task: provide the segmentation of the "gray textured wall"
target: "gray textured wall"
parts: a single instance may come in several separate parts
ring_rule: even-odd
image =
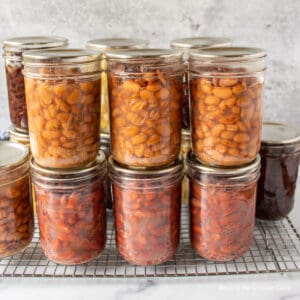
[[[300,126],[300,117],[300,4],[300,0],[167,0],[73,0],[0,0],[0,42],[10,36],[52,34],[68,37],[72,46],[83,47],[87,40],[98,37],[139,37],[151,40],[151,46],[168,46],[171,39],[176,37],[214,35],[231,37],[236,44],[262,47],[266,49],[268,53],[266,85],[264,107],[264,120],[283,121]],[[1,59],[0,68],[0,129],[8,126],[8,110],[3,62]]]

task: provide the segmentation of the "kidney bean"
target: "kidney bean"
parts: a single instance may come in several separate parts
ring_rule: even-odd
[[[5,70],[6,68],[6,74],[8,95],[9,105],[10,119],[13,126],[18,130],[23,132],[27,132],[28,130],[27,113],[25,96],[24,79],[22,74],[23,66],[21,61],[12,62],[10,61],[6,61]]]
[[[31,147],[32,154],[38,164],[44,167],[53,168],[62,168],[79,167],[92,161],[96,158],[99,148],[100,100],[100,80],[81,81],[69,80],[62,81],[54,80],[42,80],[27,77],[25,80],[29,123]]]
[[[210,165],[227,166],[235,166],[249,163],[254,160],[259,151],[262,120],[262,89],[263,85],[260,80],[253,77],[233,78],[226,78],[213,77],[209,78],[199,77],[193,77],[190,82],[191,101],[192,111],[192,145],[195,155],[202,161]]]
[[[141,166],[148,167],[166,165],[177,159],[180,151],[181,135],[182,105],[182,74],[175,75],[164,73],[157,69],[156,71],[144,73],[134,77],[124,76],[117,76],[112,73],[109,77],[110,97],[110,118],[111,130],[112,152],[114,159],[123,164],[137,167]]]
[[[133,264],[140,265],[150,265],[163,263],[168,260],[174,255],[179,244],[180,228],[180,212],[181,184],[180,182],[167,187],[162,184],[160,188],[150,187],[145,180],[144,184],[133,184],[127,187],[121,186],[115,183],[112,184],[113,190],[116,239],[117,245],[121,255],[128,261]]]
[[[189,200],[190,212],[190,232],[191,242],[193,246],[200,255],[206,259],[216,261],[226,261],[238,258],[248,251],[253,238],[256,190],[257,182],[246,185],[244,184],[230,187],[222,186],[221,182],[205,185],[199,184],[197,180],[190,179],[190,196]]]
[[[0,258],[13,255],[24,249],[31,241],[33,234],[33,218],[29,187],[29,175],[28,174],[19,179],[0,185]],[[9,181],[9,176],[7,172],[5,181]],[[3,178],[0,178],[0,181],[3,182]]]
[[[96,258],[104,248],[106,239],[106,219],[105,196],[104,187],[97,176],[97,178],[78,187],[75,182],[73,187],[70,185],[69,189],[60,189],[59,184],[54,188],[47,188],[34,183],[34,188],[37,205],[37,211],[39,223],[41,244],[45,254],[52,261],[62,264],[81,264]]]

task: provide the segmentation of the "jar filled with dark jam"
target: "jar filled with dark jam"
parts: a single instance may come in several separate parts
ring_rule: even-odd
[[[300,163],[300,130],[286,125],[275,123],[264,123],[262,131],[262,141],[260,153],[261,155],[261,176],[259,180],[257,198],[256,217],[260,219],[269,220],[278,220],[287,216],[292,210],[294,206],[294,199],[297,180],[299,161]]]

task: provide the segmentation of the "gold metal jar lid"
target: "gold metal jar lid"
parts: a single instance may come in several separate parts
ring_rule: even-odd
[[[1,142],[0,143],[0,171],[2,171],[8,169],[15,168],[21,165],[26,161],[29,159],[29,148],[22,144],[4,141],[3,141]]]
[[[62,37],[54,36],[28,36],[24,37],[17,37],[5,40],[3,43],[3,47],[7,50],[12,51],[22,51],[32,49],[42,49],[60,47],[67,46],[68,44],[68,39]]]
[[[91,50],[81,49],[48,49],[46,50],[38,50],[26,51],[23,55],[23,61],[25,66],[33,66],[44,65],[69,64],[84,63],[98,61],[100,56],[97,52]]]
[[[222,168],[210,166],[204,164],[199,161],[193,153],[191,150],[187,155],[186,162],[188,169],[196,171],[200,174],[202,174],[221,175],[225,177],[229,177],[230,179],[247,177],[258,172],[260,168],[260,155],[257,155],[256,159],[251,163],[243,166],[237,167],[226,167]]]
[[[170,42],[170,46],[173,48],[186,49],[196,49],[210,47],[219,47],[230,46],[232,42],[229,38],[221,37],[192,37],[188,38],[185,38],[175,39]]]
[[[29,144],[30,142],[29,134],[27,133],[17,131],[14,127],[10,126],[9,131],[9,137],[14,141],[18,141],[23,142]]]
[[[109,38],[105,39],[94,39],[87,42],[87,47],[88,49],[97,50],[102,52],[110,50],[124,49],[137,48],[144,48],[148,46],[149,42],[145,40],[141,39],[123,38]]]
[[[262,140],[261,142],[263,146],[268,146],[268,145],[272,146],[289,145],[297,143],[300,143],[300,130],[299,128],[295,128],[289,125],[279,123],[267,122],[268,123],[263,123],[262,130]]]
[[[120,60],[125,59],[129,60],[140,59],[150,59],[148,60],[157,59],[161,59],[176,58],[181,59],[183,55],[182,51],[173,49],[153,48],[147,48],[143,49],[130,49],[124,50],[108,51],[106,54],[109,60]]]
[[[258,48],[244,47],[236,47],[230,46],[232,47],[214,47],[202,49],[193,50],[189,53],[190,59],[196,59],[206,61],[219,61],[217,60],[225,61],[223,60],[230,61],[240,61],[257,59],[266,57],[266,51],[262,49]]]

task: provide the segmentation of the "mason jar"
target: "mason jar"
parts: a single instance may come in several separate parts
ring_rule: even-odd
[[[298,171],[300,160],[300,130],[289,125],[274,123],[264,123],[262,129],[262,140],[260,152],[262,161],[261,176],[258,183],[258,187],[256,213],[256,218],[267,220],[278,220],[288,216],[294,206],[295,192],[297,181]]]
[[[32,36],[30,37],[17,37],[6,40],[3,42],[3,46],[6,75],[10,117],[11,124],[15,127],[17,131],[28,133],[28,127],[26,103],[25,97],[24,80],[22,72],[23,68],[22,55],[24,51],[42,49],[48,49],[52,48],[65,47],[69,44],[66,38],[51,36]]]
[[[230,39],[222,37],[194,37],[192,38],[185,38],[175,39],[170,42],[170,47],[176,49],[183,51],[184,55],[184,62],[185,70],[183,80],[183,107],[182,128],[186,130],[190,130],[190,118],[189,99],[189,95],[188,72],[188,62],[189,52],[194,49],[201,49],[209,47],[224,47],[229,46],[232,44]]]
[[[85,263],[97,257],[104,248],[106,240],[106,217],[105,196],[104,181],[107,174],[107,166],[104,153],[100,151],[96,160],[90,165],[80,169],[63,169],[57,170],[40,167],[32,157],[31,162],[31,173],[35,196],[37,204],[37,212],[40,234],[41,246],[46,256],[51,260],[57,263],[69,265]]]
[[[112,156],[120,163],[132,167],[154,167],[167,165],[175,161],[180,153],[181,135],[182,97],[182,78],[183,74],[182,55],[180,51],[167,49],[140,49],[138,50],[123,50],[107,52],[109,72],[110,114]]]
[[[0,258],[13,255],[25,249],[30,243],[32,239],[34,227],[30,189],[29,178],[29,149],[25,145],[9,142],[0,142],[0,228]]]
[[[36,163],[43,167],[50,168],[77,168],[94,161],[99,150],[100,136],[100,71],[99,54],[89,50],[71,49],[61,49],[59,50],[29,51],[23,54],[25,83],[31,150]]]
[[[14,127],[10,126],[9,131],[9,140],[12,142],[16,143],[20,143],[30,148],[30,143],[29,134],[27,133],[17,131]]]
[[[150,265],[159,264],[168,261],[175,253],[179,244],[180,234],[181,183],[183,175],[183,163],[181,157],[173,164],[167,167],[151,170],[128,169],[115,162],[111,157],[109,161],[110,179],[111,177],[114,205],[114,214],[116,237],[116,242],[120,253],[124,259],[133,264],[140,265]]]
[[[191,100],[191,114],[192,148],[194,153],[201,162],[214,166],[239,166],[251,163],[256,157],[259,151],[262,121],[263,91],[265,67],[264,63],[266,55],[264,50],[255,48],[235,47],[217,47],[200,50],[194,50],[189,53],[189,68]]]
[[[190,194],[189,198],[190,218],[190,237],[192,245],[199,255],[208,260],[217,261],[227,261],[239,258],[249,250],[253,237],[255,218],[255,210],[257,183],[259,177],[260,159],[259,154],[253,163],[239,168],[220,168],[212,167],[199,163],[194,155],[191,151],[187,157],[187,171],[190,182]]]
[[[97,39],[91,40],[87,42],[87,48],[92,50],[102,52],[101,63],[101,71],[102,69],[101,78],[101,113],[100,124],[101,132],[105,133],[109,133],[109,109],[107,73],[107,62],[105,52],[112,50],[129,49],[144,48],[148,46],[149,42],[145,40],[140,39],[120,38],[110,38],[106,39]]]

